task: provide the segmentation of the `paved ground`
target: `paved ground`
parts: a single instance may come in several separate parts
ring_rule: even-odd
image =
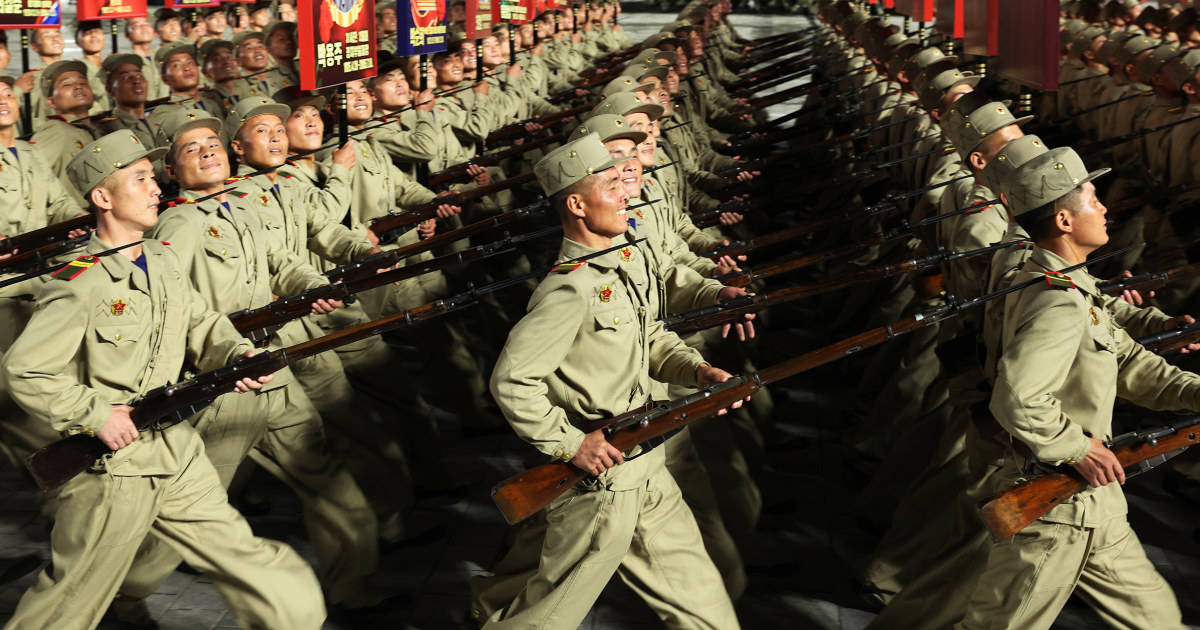
[[[859,373],[846,364],[813,371],[773,389],[778,410],[765,465],[758,478],[767,506],[756,530],[744,546],[751,584],[738,609],[746,629],[780,628],[834,630],[862,628],[873,616],[851,589],[856,571],[869,553],[889,516],[860,505],[860,490],[866,486],[872,464],[843,446],[848,429],[857,420],[854,389]],[[437,529],[445,533],[387,555],[377,579],[379,586],[413,594],[413,603],[405,610],[373,624],[326,624],[329,629],[380,627],[437,630],[464,627],[469,577],[486,571],[503,552],[506,526],[487,496],[491,485],[521,469],[522,445],[511,435],[456,440],[455,420],[447,416],[445,462],[455,484],[465,484],[470,491],[460,499],[436,498],[420,502],[408,522],[413,533]],[[1200,548],[1192,537],[1199,511],[1179,503],[1160,489],[1161,475],[1154,473],[1129,485],[1132,520],[1152,558],[1183,599],[1200,587]],[[149,603],[162,628],[178,630],[236,627],[212,585],[203,578],[176,572]],[[48,560],[47,522],[38,516],[38,500],[14,468],[1,464],[0,481],[0,557],[12,557],[32,550]],[[833,333],[799,334],[798,330],[825,330],[806,310],[778,311],[762,340],[763,366],[838,339]],[[270,479],[259,479],[252,488],[271,503],[267,514],[250,518],[257,533],[287,541],[312,559],[300,525],[298,505],[291,493]],[[660,628],[647,607],[615,579],[581,627],[594,630]],[[735,19],[744,36],[752,38],[802,27],[798,17],[756,16]],[[1055,627],[1070,630],[1101,627],[1098,618],[1074,601]],[[622,23],[638,39],[668,20],[666,15],[626,14]],[[21,593],[34,580],[31,576],[0,588],[0,620],[11,613]],[[1186,621],[1200,625],[1200,606],[1184,599]],[[422,357],[407,349],[412,370],[421,370]]]

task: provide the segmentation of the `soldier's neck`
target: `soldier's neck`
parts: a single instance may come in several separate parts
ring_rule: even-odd
[[[139,120],[145,118],[145,110],[144,101],[141,103],[133,106],[129,105],[117,104],[118,109],[124,111]]]
[[[307,167],[311,171],[315,171],[315,154],[310,153],[301,157],[297,157],[293,155],[289,156],[289,158],[293,163]]]
[[[191,88],[183,90],[179,90],[171,87],[171,93],[172,97],[177,96],[182,96],[191,100],[196,100],[199,94],[200,89],[199,84]]]
[[[52,55],[54,56],[43,55],[39,53],[40,58],[44,67],[61,60],[62,59],[61,55]]]
[[[281,58],[272,56],[272,58],[275,62],[278,67],[286,69],[290,71],[294,71],[294,63],[292,59],[281,59]]]
[[[132,44],[131,48],[135,53],[140,55],[144,57],[149,57],[151,52],[151,48],[149,43],[140,43],[136,44]]]
[[[1098,248],[1090,247],[1085,247],[1074,242],[1071,238],[1069,234],[1061,234],[1056,237],[1037,242],[1038,245],[1056,254],[1071,265],[1076,265],[1086,262],[1088,256]]]
[[[68,121],[74,121],[86,117],[91,106],[87,105],[88,106],[81,106],[74,109],[58,112],[57,113]]]
[[[112,248],[118,247],[143,240],[145,236],[142,231],[130,229],[121,225],[115,220],[111,219],[111,213],[107,212],[102,214],[98,220],[96,235],[99,240]],[[131,261],[136,261],[143,253],[142,245],[138,244],[124,249],[118,253]]]
[[[96,67],[101,67],[103,60],[103,56],[101,52],[96,52],[98,53],[85,54],[83,58],[84,61]]]
[[[222,89],[225,93],[230,94],[234,92],[237,83],[240,79],[237,77],[232,77],[232,78],[222,81],[216,83],[217,86]]]
[[[6,148],[10,148],[15,147],[16,134],[15,133],[15,125],[8,125],[10,126],[0,127],[0,143]]]

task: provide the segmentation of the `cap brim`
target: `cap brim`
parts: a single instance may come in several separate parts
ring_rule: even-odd
[[[153,162],[164,156],[168,150],[166,147],[155,147],[142,153],[143,154],[127,163],[119,168],[124,168],[141,159],[147,159]]]
[[[603,138],[601,138],[602,142],[607,142],[620,139],[628,139],[633,141],[635,145],[639,145],[647,139],[648,135],[646,132],[640,131],[629,130],[627,131],[619,132]]]
[[[1018,126],[1021,126],[1030,121],[1034,119],[1034,116],[1030,115],[1031,116],[1026,116],[1018,118],[1012,123]]]
[[[650,117],[651,121],[659,119],[665,113],[665,109],[660,105],[653,103],[644,103],[626,112],[622,115],[626,115],[634,113],[645,113]]]
[[[261,105],[250,110],[244,120],[238,127],[238,129],[248,121],[257,116],[271,114],[275,115],[282,121],[286,121],[290,115],[292,110],[288,105],[277,103],[268,103],[270,104]]]
[[[312,106],[319,110],[325,106],[326,100],[324,96],[318,95],[306,95],[299,98],[294,99],[282,104],[289,108],[289,114],[302,107],[307,106]]]
[[[1081,186],[1086,183],[1090,182],[1110,172],[1113,169],[1105,167],[1107,168],[1101,168],[1091,172],[1082,180],[1080,181],[1078,185]]]
[[[222,125],[221,121],[215,118],[205,118],[196,120],[186,123],[175,130],[174,136],[171,139],[172,142],[184,134],[192,130],[203,127],[211,130],[218,134],[218,138],[222,132]]]

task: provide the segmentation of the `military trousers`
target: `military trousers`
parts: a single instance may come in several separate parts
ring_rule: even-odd
[[[527,523],[493,577],[475,578],[472,585],[477,601],[495,601],[489,590],[513,588],[509,576],[524,572],[530,557],[541,557],[509,605],[488,612],[482,627],[491,629],[518,628],[558,629],[578,627],[615,572],[651,607],[667,628],[733,630],[740,627],[719,573],[705,551],[698,527],[672,476],[663,468],[651,475],[643,486],[623,491],[571,489]]]
[[[954,626],[957,630],[1046,629],[1051,627],[1070,595],[1075,591],[1094,609],[1109,627],[1132,630],[1174,630],[1183,628],[1180,609],[1174,594],[1163,577],[1155,570],[1124,515],[1109,520],[1094,529],[1038,520],[1005,542],[994,544],[989,552],[987,566],[974,590],[963,621]]]
[[[289,485],[301,499],[305,524],[318,561],[318,573],[330,603],[345,603],[351,606],[372,604],[358,600],[364,596],[363,585],[376,568],[378,559],[378,525],[367,500],[345,467],[332,454],[316,409],[294,381],[288,385],[253,395],[225,394],[193,420],[223,487],[227,487],[241,462],[248,456],[270,473]],[[164,548],[143,550],[120,591],[130,598],[144,598],[154,593],[180,560]],[[288,370],[276,374],[276,378],[294,379]]]
[[[213,466],[205,457],[202,442],[193,435],[191,440],[175,440],[187,446],[179,457],[184,466],[171,476],[123,476],[110,473],[83,472],[61,488],[51,539],[52,561],[21,599],[6,629],[57,630],[95,628],[110,604],[144,539],[151,537],[209,577],[242,628],[261,629],[318,629],[326,613],[319,584],[309,565],[288,545],[255,537],[245,519],[230,505]],[[170,431],[192,431],[191,427],[174,427]]]

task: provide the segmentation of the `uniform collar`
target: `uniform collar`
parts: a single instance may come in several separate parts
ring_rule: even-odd
[[[1039,246],[1034,248],[1030,260],[1046,272],[1055,272],[1073,266],[1059,255]],[[1081,267],[1066,274],[1077,288],[1086,294],[1101,295],[1092,276],[1087,271],[1086,267]]]
[[[568,238],[563,238],[558,258],[560,262],[572,260],[592,255],[600,251],[574,241]],[[614,269],[618,267],[620,260],[617,250],[588,259],[587,264],[605,269]]]
[[[133,263],[118,251],[100,258],[100,264],[113,280],[118,281],[124,280],[132,275],[133,284],[141,290],[149,292],[149,280],[145,274],[133,274],[135,267]],[[93,234],[88,243],[86,250],[87,254],[94,255],[113,248],[105,243],[97,236]],[[157,242],[147,238],[142,244],[143,255],[148,258],[153,255],[153,248]]]

